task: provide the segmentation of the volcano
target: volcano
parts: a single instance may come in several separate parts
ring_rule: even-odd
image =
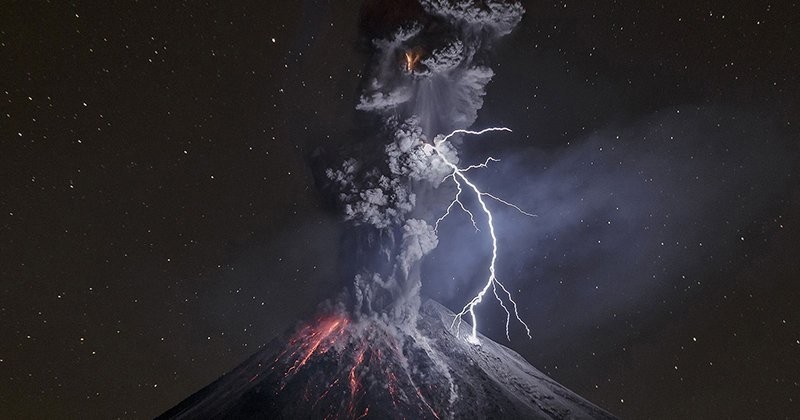
[[[452,327],[453,313],[435,301],[429,300],[422,305],[414,328],[402,329],[378,317],[353,319],[341,311],[329,311],[295,330],[275,339],[239,366],[161,415],[158,419],[253,418],[288,419],[475,419],[485,418],[508,419],[612,419],[616,417],[565,388],[536,369],[515,352],[481,335],[479,344],[471,344],[464,339],[471,327],[465,324],[456,329]]]

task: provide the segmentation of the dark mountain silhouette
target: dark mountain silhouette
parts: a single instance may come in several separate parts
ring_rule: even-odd
[[[377,317],[355,320],[336,312],[319,317],[291,334],[274,340],[239,366],[161,415],[161,419],[252,418],[285,419],[486,419],[613,419],[612,415],[568,390],[533,367],[515,352],[482,336],[480,345],[469,344],[463,337],[470,327],[463,324],[458,337],[451,325],[454,314],[438,303],[429,300],[422,305],[416,328],[405,332]]]

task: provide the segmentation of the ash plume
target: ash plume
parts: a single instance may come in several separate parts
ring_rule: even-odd
[[[367,34],[376,37],[370,40],[372,59],[357,109],[363,111],[365,118],[379,119],[384,146],[379,157],[365,160],[378,164],[368,165],[354,156],[325,172],[346,221],[358,227],[358,243],[372,255],[362,267],[357,267],[352,287],[355,313],[384,317],[399,325],[413,328],[420,305],[420,260],[437,246],[438,239],[428,210],[418,197],[430,197],[452,170],[429,146],[435,136],[468,127],[475,121],[488,85],[494,74],[486,60],[487,51],[496,40],[509,33],[521,19],[524,11],[520,3],[503,1],[422,0],[418,2],[398,1],[395,13],[381,13],[374,2],[367,2],[362,15]],[[450,162],[458,164],[458,156],[450,143],[444,143],[438,150]]]

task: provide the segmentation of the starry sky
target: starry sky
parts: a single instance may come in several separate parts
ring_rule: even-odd
[[[0,350],[0,412],[16,417],[146,418],[157,415],[233,367],[273,337],[313,313],[317,304],[341,291],[343,223],[314,175],[315,156],[335,153],[371,136],[355,108],[369,58],[368,43],[360,26],[360,1],[307,0],[294,2],[241,1],[234,4],[125,2],[112,3],[11,2],[0,13]],[[516,31],[498,43],[490,58],[495,74],[475,126],[506,125],[515,133],[467,146],[464,158],[477,160],[489,153],[502,160],[477,178],[481,184],[539,215],[534,221],[501,211],[500,274],[516,293],[522,316],[534,331],[532,341],[513,329],[511,343],[505,342],[501,312],[488,307],[482,314],[485,334],[519,352],[535,366],[575,392],[625,418],[785,418],[797,413],[800,396],[800,263],[796,257],[800,228],[800,185],[797,180],[800,72],[798,20],[800,5],[792,2],[648,1],[524,2],[527,12]],[[484,248],[456,217],[442,228],[440,245],[423,263],[423,292],[455,310],[472,295]]]

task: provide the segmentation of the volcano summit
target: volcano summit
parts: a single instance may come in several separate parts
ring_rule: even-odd
[[[429,300],[422,305],[416,331],[402,331],[378,319],[351,320],[340,313],[329,313],[281,338],[277,338],[242,364],[163,414],[159,419],[198,419],[213,418],[250,419],[261,418],[284,419],[484,419],[614,419],[612,415],[568,390],[533,367],[515,352],[482,336],[480,345],[469,344],[462,336],[469,334],[469,326],[463,324],[460,332],[450,328],[454,314],[435,301]]]

